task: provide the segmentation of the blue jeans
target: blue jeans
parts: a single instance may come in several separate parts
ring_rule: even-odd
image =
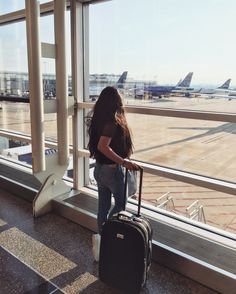
[[[98,214],[97,216],[98,230],[100,234],[102,229],[102,224],[110,217],[114,214],[124,209],[124,168],[120,165],[109,165],[96,163],[94,173],[94,177],[97,182],[98,190]],[[115,206],[111,209],[111,204],[112,194],[115,201]]]

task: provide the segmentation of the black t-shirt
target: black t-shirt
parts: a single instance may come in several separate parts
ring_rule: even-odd
[[[128,156],[126,148],[126,139],[124,135],[124,132],[120,125],[111,122],[107,124],[106,124],[100,134],[98,139],[99,141],[100,136],[103,136],[111,138],[110,146],[113,151],[123,158],[125,158]],[[108,158],[98,150],[95,153],[95,158],[99,163],[104,164],[113,164],[116,163]]]

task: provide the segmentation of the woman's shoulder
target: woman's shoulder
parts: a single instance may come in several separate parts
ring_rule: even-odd
[[[102,131],[103,135],[108,136],[112,136],[115,132],[117,127],[117,123],[114,121],[109,121],[104,125],[103,132]]]

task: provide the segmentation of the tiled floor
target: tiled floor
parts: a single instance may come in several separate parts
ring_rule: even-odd
[[[1,272],[1,287],[0,292],[3,293],[45,293],[55,293],[58,288],[38,274],[30,268],[8,252],[2,248],[0,248]],[[58,293],[62,293],[59,289]]]
[[[98,265],[93,259],[91,252],[91,240],[92,232],[70,221],[59,216],[52,212],[42,217],[35,219],[32,216],[32,211],[31,204],[0,189],[0,294],[18,294],[25,293],[29,294],[37,293],[41,294],[54,293],[69,293],[114,294],[118,292],[106,286],[98,280]],[[215,292],[199,284],[165,268],[153,262],[151,268],[146,288],[141,293],[156,294],[214,294]]]

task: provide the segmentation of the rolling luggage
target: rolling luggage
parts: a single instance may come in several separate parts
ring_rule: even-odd
[[[138,214],[133,214],[125,211],[125,201],[124,204],[124,210],[116,214],[105,222],[102,229],[100,250],[99,267],[99,276],[100,280],[110,286],[118,289],[130,294],[133,293],[138,293],[145,284],[146,283],[147,275],[151,262],[152,246],[152,230],[149,221],[140,215],[142,185],[143,171],[141,168],[140,173],[139,195],[138,204]],[[125,182],[125,194],[126,196],[127,184],[127,171],[126,169]]]

